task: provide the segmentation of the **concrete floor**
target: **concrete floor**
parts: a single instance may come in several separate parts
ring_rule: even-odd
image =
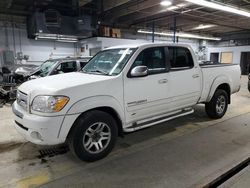
[[[82,162],[72,156],[70,152],[50,157],[45,157],[39,158],[39,151],[47,148],[38,146],[25,141],[16,131],[13,126],[11,108],[5,107],[0,109],[0,187],[16,187],[20,188],[31,187],[57,187],[64,188],[73,187],[77,188],[102,187],[112,188],[123,187],[202,187],[250,156],[250,94],[247,89],[247,77],[242,77],[242,87],[241,91],[232,97],[232,102],[225,117],[219,120],[212,120],[206,117],[203,105],[197,105],[195,113],[175,120],[133,133],[126,135],[125,138],[120,138],[114,151],[106,158],[100,161],[93,163],[88,163]],[[249,179],[249,169],[245,169],[239,178],[229,183],[223,185],[223,187],[236,187],[244,182],[247,186],[245,179]]]

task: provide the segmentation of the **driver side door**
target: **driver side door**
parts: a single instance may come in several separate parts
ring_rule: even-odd
[[[127,124],[136,122],[136,121],[152,117],[156,115],[165,113],[171,110],[168,105],[171,101],[169,97],[169,83],[168,85],[169,76],[166,58],[166,47],[153,47],[145,49],[139,54],[134,62],[131,67],[128,75],[125,75],[124,82],[124,94],[126,122]],[[131,70],[137,66],[148,66],[148,75],[144,77],[132,77],[130,74]]]

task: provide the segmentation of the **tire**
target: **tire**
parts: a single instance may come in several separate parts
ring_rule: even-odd
[[[109,114],[102,111],[95,110],[86,113],[79,117],[76,121],[73,129],[70,133],[69,138],[69,148],[77,157],[83,161],[91,162],[99,160],[107,156],[112,150],[115,144],[118,133],[117,124],[114,118]]]
[[[213,97],[212,97],[211,101],[205,104],[205,108],[206,112],[209,117],[214,119],[218,119],[222,118],[225,114],[227,110],[228,106],[229,97],[226,91],[224,90],[219,89],[217,90],[216,90]]]

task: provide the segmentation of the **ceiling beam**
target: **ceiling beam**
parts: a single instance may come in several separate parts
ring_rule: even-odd
[[[127,3],[131,1],[132,0],[121,0],[117,1],[111,0],[103,0],[103,11],[107,11],[119,6],[120,6]]]
[[[180,7],[180,4],[174,4],[173,7],[177,7],[171,10],[168,9],[172,7],[172,6],[167,8],[160,5],[161,4],[156,4],[156,5],[146,9],[143,9],[138,12],[136,12],[127,16],[120,17],[117,21],[118,22],[123,22],[129,24],[129,25],[132,24],[138,20],[146,20],[146,19],[154,16],[159,15],[166,13],[174,13],[178,10],[184,11],[190,4],[191,3],[185,3],[183,6],[183,3]]]
[[[6,9],[0,9],[0,14],[14,15],[21,16],[26,16],[30,15],[30,12],[18,10]]]
[[[164,13],[166,14],[161,14],[154,17],[148,18],[146,19],[148,20],[143,19],[137,20],[129,26],[134,26],[139,25],[143,23],[149,23],[156,22],[160,20],[166,19],[170,19],[176,16],[178,20],[178,17],[180,17],[184,16],[185,19],[191,21],[195,22],[200,21],[205,24],[214,24],[216,25],[225,27],[240,30],[245,30],[250,31],[250,28],[243,27],[237,26],[235,26],[235,24],[228,23],[224,22],[222,23],[217,20],[217,21],[206,18],[202,18],[198,16],[192,15],[187,13],[183,14],[177,13],[168,14]]]
[[[134,4],[128,5],[126,6],[128,7],[123,7],[114,9],[110,11],[106,14],[105,19],[109,20],[110,19],[114,20],[120,17],[125,16],[129,14],[131,14],[135,12],[138,12],[142,10],[150,8],[156,5],[159,5],[162,0],[153,0],[155,1],[149,0],[143,0],[141,1],[136,1],[132,3]]]
[[[79,0],[79,7],[82,7],[91,2],[93,0]]]

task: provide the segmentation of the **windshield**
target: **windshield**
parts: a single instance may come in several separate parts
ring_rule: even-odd
[[[106,50],[100,52],[93,57],[82,70],[85,73],[95,74],[112,75],[118,75],[122,70],[126,64],[129,59],[133,54],[136,50],[136,48],[122,48],[118,49],[114,49]]]
[[[39,69],[40,76],[43,76],[41,77],[47,76],[49,72],[53,69],[54,66],[57,62],[57,60],[49,60],[45,61],[40,67],[40,71]]]

